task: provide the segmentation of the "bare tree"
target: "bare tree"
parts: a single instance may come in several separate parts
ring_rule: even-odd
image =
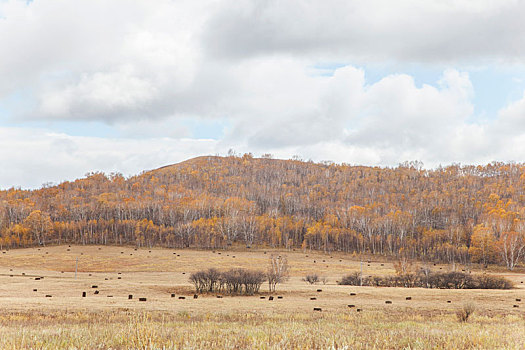
[[[267,277],[269,285],[270,292],[275,292],[277,284],[282,283],[288,279],[288,275],[289,269],[288,261],[286,256],[276,255],[271,254],[267,273]]]

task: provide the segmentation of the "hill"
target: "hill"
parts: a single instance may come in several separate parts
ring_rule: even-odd
[[[95,244],[131,244],[139,246],[192,247],[214,249],[235,245],[309,249],[399,256],[452,263],[501,263],[511,269],[521,262],[525,249],[525,165],[510,163],[493,163],[482,166],[453,165],[432,170],[422,169],[418,162],[406,163],[394,168],[371,167],[253,157],[247,154],[241,157],[200,157],[126,178],[119,174],[93,173],[81,179],[31,191],[12,189],[0,192],[0,247],[5,248],[64,243]]]

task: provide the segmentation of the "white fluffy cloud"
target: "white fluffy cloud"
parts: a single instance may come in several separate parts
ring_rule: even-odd
[[[223,155],[227,150],[221,149],[214,140],[175,139],[167,138],[131,139],[127,138],[121,139],[70,136],[39,129],[15,128],[0,128],[0,188],[15,186],[30,187],[35,188],[46,182],[52,182],[56,183],[81,177],[91,171],[118,172],[128,175],[138,174],[144,170],[152,169],[200,155],[214,154],[215,150],[221,151]]]
[[[489,64],[521,65],[525,56],[525,4],[514,0],[405,1],[373,0],[368,1],[186,0],[44,1],[0,0],[0,188],[15,185],[36,187],[44,182],[75,178],[91,170],[120,171],[127,175],[202,154],[226,153],[230,147],[240,152],[269,153],[286,158],[296,154],[308,159],[377,165],[394,165],[405,160],[420,159],[429,167],[453,162],[479,163],[495,160],[519,160],[525,158],[525,97],[502,107],[499,113],[482,121],[475,113],[475,91],[466,66]],[[422,85],[409,74],[386,74],[370,83],[364,66],[368,63],[418,64],[441,69],[442,77]],[[91,121],[108,124],[116,137],[70,136],[53,129],[60,122],[77,123],[76,135],[82,135],[82,127]],[[199,123],[224,128],[213,133],[215,140],[197,139]],[[345,62],[337,68],[322,68],[325,62]]]

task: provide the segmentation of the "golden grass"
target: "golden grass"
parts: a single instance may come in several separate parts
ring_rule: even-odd
[[[253,313],[205,313],[195,316],[183,312],[174,314],[144,312],[140,313],[116,310],[97,313],[76,312],[72,313],[50,313],[32,312],[0,314],[0,348],[5,349],[50,349],[65,348],[88,349],[100,348],[123,349],[214,349],[218,348],[239,349],[389,349],[523,349],[525,345],[525,321],[518,316],[494,317],[474,316],[470,323],[458,324],[453,315],[428,316],[417,313],[387,314],[380,312],[371,312],[362,314],[342,312],[313,314],[309,313],[279,314],[272,315]]]
[[[37,348],[113,348],[271,348],[348,348],[407,349],[448,348],[525,348],[524,304],[515,298],[525,299],[523,274],[507,273],[518,288],[511,290],[443,290],[339,286],[335,282],[343,275],[360,269],[360,262],[357,257],[294,251],[273,253],[287,254],[291,267],[291,279],[279,287],[276,294],[285,298],[271,301],[254,296],[216,298],[214,294],[192,299],[193,290],[187,279],[191,272],[210,267],[225,269],[234,267],[265,268],[271,251],[210,251],[154,249],[135,249],[127,247],[60,246],[35,249],[12,250],[0,255],[0,349]],[[394,272],[392,263],[372,260],[369,267],[366,259],[362,267],[367,275],[386,275]],[[466,324],[459,324],[455,314],[467,301],[476,305],[476,312]],[[300,279],[313,272],[329,278],[328,284],[308,285]],[[79,274],[74,278],[75,260],[79,257]],[[170,293],[187,296],[185,300],[170,297]],[[147,302],[139,302],[137,297],[148,297]],[[96,285],[99,294],[95,295],[92,285]],[[314,307],[322,308],[322,312],[313,312]],[[128,294],[133,294],[134,299],[127,300]],[[87,298],[81,297],[83,291],[87,292]],[[348,308],[349,303],[357,307]]]

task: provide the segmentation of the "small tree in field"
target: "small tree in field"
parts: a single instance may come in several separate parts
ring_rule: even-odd
[[[270,257],[269,264],[267,272],[267,277],[269,285],[269,292],[275,292],[277,283],[282,283],[287,280],[289,271],[288,261],[286,257],[287,256],[275,255],[272,254]]]
[[[400,249],[400,254],[399,258],[395,261],[393,265],[397,275],[401,276],[406,275],[413,273],[413,269],[414,269],[413,263],[406,253],[405,253],[403,248]]]

